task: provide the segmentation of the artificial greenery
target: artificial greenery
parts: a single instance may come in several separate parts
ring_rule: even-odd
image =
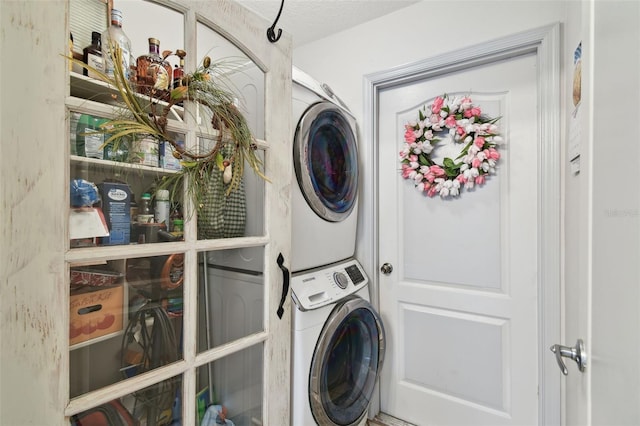
[[[202,208],[204,195],[208,189],[208,183],[214,170],[231,171],[227,184],[226,195],[238,189],[242,179],[245,161],[261,178],[268,180],[262,171],[262,163],[256,154],[257,146],[245,118],[234,104],[234,97],[222,82],[224,62],[212,62],[209,57],[205,57],[202,63],[194,72],[186,74],[182,79],[182,85],[170,90],[165,103],[159,103],[152,90],[150,96],[141,95],[135,91],[121,66],[114,66],[114,76],[112,77],[76,59],[67,58],[90,70],[102,80],[115,88],[119,94],[117,100],[123,104],[117,117],[105,123],[101,131],[109,136],[105,141],[105,145],[112,144],[114,151],[118,149],[118,145],[132,139],[151,138],[159,143],[169,143],[173,148],[173,155],[181,161],[181,170],[174,174],[164,176],[158,187],[170,189],[172,193],[178,193],[186,186],[186,192],[198,212]],[[206,152],[197,152],[184,147],[175,140],[167,129],[168,116],[174,106],[186,101],[196,102],[208,110],[206,116],[210,116],[213,129],[218,130],[218,136],[213,148]],[[113,52],[113,64],[122,64],[122,51],[117,47]],[[162,53],[165,58],[173,52],[166,51]],[[223,152],[232,152],[229,157],[224,157]],[[230,143],[231,149],[222,149]]]

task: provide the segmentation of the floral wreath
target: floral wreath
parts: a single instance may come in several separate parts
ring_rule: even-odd
[[[495,173],[495,166],[501,155],[495,146],[502,141],[495,123],[500,119],[483,116],[480,107],[473,104],[470,96],[449,98],[446,94],[435,98],[432,104],[419,110],[419,120],[405,123],[404,145],[399,155],[402,166],[402,178],[413,180],[416,188],[431,197],[438,194],[443,198],[458,196],[462,188],[471,189],[476,185],[481,185],[485,183],[487,175]],[[435,163],[430,156],[435,144],[441,140],[437,135],[448,130],[454,142],[466,144],[455,159],[444,158],[442,165]]]

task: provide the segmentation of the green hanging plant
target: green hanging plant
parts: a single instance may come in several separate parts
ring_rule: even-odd
[[[204,196],[207,191],[211,173],[215,170],[222,171],[227,188],[226,195],[238,189],[243,177],[245,160],[258,176],[268,181],[262,170],[263,166],[262,161],[256,155],[257,145],[244,116],[234,104],[234,95],[226,90],[216,77],[222,74],[224,62],[213,63],[209,57],[205,57],[201,65],[193,72],[185,75],[182,79],[182,86],[171,89],[168,96],[162,96],[166,104],[158,103],[153,88],[149,96],[141,95],[134,91],[122,68],[118,66],[114,66],[114,78],[74,58],[66,57],[70,60],[90,70],[102,80],[115,88],[118,92],[118,99],[122,104],[121,113],[115,118],[102,125],[102,132],[109,136],[104,145],[113,144],[113,149],[117,150],[120,143],[131,138],[151,138],[158,143],[169,143],[173,148],[173,155],[180,160],[182,168],[178,173],[164,176],[158,187],[170,189],[172,193],[180,193],[186,181],[186,195],[192,200],[197,212],[202,209]],[[218,137],[212,149],[206,152],[194,152],[179,144],[167,130],[168,116],[174,106],[185,101],[197,102],[208,111],[213,129],[218,130]],[[122,64],[122,51],[117,47],[113,52],[113,64]],[[164,59],[173,53],[169,51],[164,51]],[[231,152],[230,156],[226,157],[222,154]]]

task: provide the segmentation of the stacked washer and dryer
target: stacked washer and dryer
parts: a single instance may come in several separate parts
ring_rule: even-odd
[[[305,426],[315,424],[333,426],[359,425],[365,423],[368,408],[383,361],[385,350],[384,328],[380,316],[370,303],[368,278],[358,261],[354,258],[357,226],[358,176],[357,130],[355,118],[328,86],[319,83],[294,66],[292,96],[295,127],[293,156],[295,175],[292,190],[292,234],[291,285],[294,304],[292,308],[292,426]]]

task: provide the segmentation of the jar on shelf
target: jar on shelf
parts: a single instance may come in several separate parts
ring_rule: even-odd
[[[175,237],[182,238],[184,234],[184,220],[182,219],[173,219],[172,228],[171,234],[175,236]]]
[[[152,223],[154,220],[154,216],[152,207],[151,202],[151,197],[150,193],[143,193],[141,197],[139,206],[138,211],[138,223]]]

